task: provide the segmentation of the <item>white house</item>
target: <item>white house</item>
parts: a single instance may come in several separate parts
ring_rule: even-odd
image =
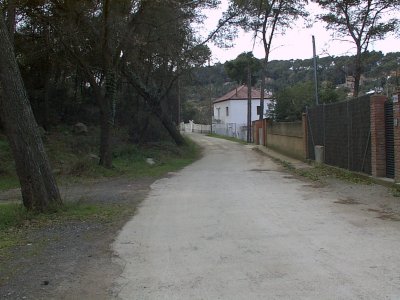
[[[248,94],[248,90],[247,86],[243,85],[229,92],[223,96],[213,101],[213,107],[214,119],[216,123],[225,124],[233,123],[243,125],[247,124],[247,116]],[[257,113],[257,107],[260,106],[260,91],[252,87],[251,94],[252,98],[251,105],[252,109],[251,114],[251,120],[254,121],[259,119],[259,115]],[[267,99],[264,99],[264,106],[263,117],[265,116],[268,110],[268,105],[270,102],[270,96],[265,95]]]

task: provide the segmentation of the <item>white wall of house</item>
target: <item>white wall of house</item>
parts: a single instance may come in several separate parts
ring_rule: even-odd
[[[228,123],[245,124],[247,123],[247,98],[242,100],[230,100],[214,103],[214,119],[219,120],[224,124]],[[252,121],[258,120],[260,118],[257,114],[257,108],[260,104],[260,100],[256,99],[257,100],[252,100]],[[264,98],[264,116],[266,112],[267,113],[270,100]],[[227,113],[227,107],[228,109],[228,116]]]

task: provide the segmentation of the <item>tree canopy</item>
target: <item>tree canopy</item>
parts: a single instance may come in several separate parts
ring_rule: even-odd
[[[251,73],[251,82],[253,86],[256,82],[257,72],[261,69],[261,65],[259,60],[255,58],[252,52],[245,52],[240,54],[239,54],[237,58],[233,60],[225,62],[225,70],[228,76],[239,84],[247,84],[248,73],[249,69]]]
[[[326,12],[319,15],[319,19],[323,20],[326,24],[327,29],[333,30],[333,37],[350,37],[354,43],[356,48],[355,67],[354,79],[355,77],[354,97],[357,97],[359,93],[359,87],[362,70],[362,53],[366,52],[371,42],[382,39],[388,34],[395,31],[399,24],[399,20],[396,14],[400,7],[400,1],[396,0],[337,0],[333,1],[321,0],[315,0]]]

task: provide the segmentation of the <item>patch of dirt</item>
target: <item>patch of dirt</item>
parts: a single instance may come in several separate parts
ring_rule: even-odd
[[[347,197],[345,198],[341,198],[336,201],[333,202],[335,203],[342,204],[353,205],[357,205],[361,204],[361,203],[352,198]]]
[[[333,203],[354,205],[355,204],[362,204],[361,211],[375,212],[377,214],[376,218],[386,221],[400,221],[400,201],[398,197],[394,197],[391,189],[377,184],[357,184],[333,178],[326,178],[327,186],[328,189],[334,191],[337,196],[337,200]]]
[[[400,221],[400,214],[399,212],[395,212],[386,210],[370,209],[368,209],[368,211],[375,212],[378,214],[377,218],[384,220],[396,221]]]
[[[109,299],[113,280],[122,272],[121,267],[112,262],[112,253],[110,246],[118,232],[131,216],[126,215],[112,222],[90,221],[71,221],[41,228],[28,230],[25,237],[26,244],[15,248],[10,258],[0,263],[0,299]],[[65,201],[80,201],[86,203],[102,203],[127,205],[133,210],[145,197],[155,179],[128,180],[126,177],[82,185],[73,185],[61,188],[61,192]],[[18,191],[3,193],[0,197],[0,201],[15,201]]]
[[[326,186],[321,183],[315,183],[313,184],[306,184],[302,186],[307,187],[309,187],[315,189],[320,189]]]
[[[266,172],[271,172],[274,170],[266,169],[251,169],[248,171],[255,172],[261,172],[259,173]]]

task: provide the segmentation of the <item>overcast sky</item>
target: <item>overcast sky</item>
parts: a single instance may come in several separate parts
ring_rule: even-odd
[[[353,44],[348,42],[333,40],[329,32],[324,27],[322,22],[315,23],[312,28],[305,28],[304,22],[299,20],[291,30],[288,30],[284,36],[275,36],[272,45],[273,50],[270,55],[270,60],[308,59],[312,57],[312,35],[314,35],[316,40],[316,48],[317,54],[321,57],[329,55],[335,56],[346,55],[351,55],[355,53]],[[223,63],[227,60],[235,59],[240,53],[244,52],[253,51],[253,54],[258,58],[264,57],[264,53],[262,44],[258,42],[254,43],[253,34],[241,32],[239,37],[235,41],[235,47],[228,49],[221,49],[211,44],[208,45],[212,51],[212,63],[220,62]],[[382,41],[378,41],[370,45],[369,50],[382,51],[383,53],[400,51],[400,40],[391,36]],[[215,28],[219,19],[222,15],[223,10],[227,8],[228,0],[223,0],[219,10],[210,10],[206,11],[207,20],[205,22],[203,28],[203,33]],[[315,14],[319,9],[315,3],[309,4],[310,14]]]

